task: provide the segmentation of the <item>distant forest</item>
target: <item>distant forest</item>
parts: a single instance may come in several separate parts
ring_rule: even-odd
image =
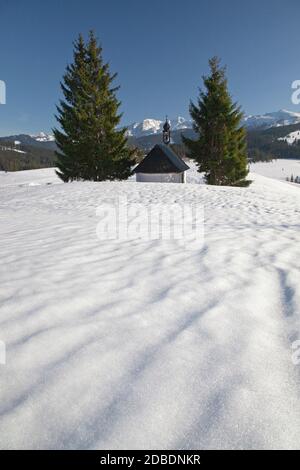
[[[22,145],[15,146],[13,142],[1,140],[0,143],[0,171],[17,171],[50,167],[55,166],[55,152],[50,149],[36,146]]]

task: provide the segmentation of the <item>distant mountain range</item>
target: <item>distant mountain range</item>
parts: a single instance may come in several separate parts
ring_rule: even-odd
[[[248,155],[251,160],[269,160],[273,158],[300,158],[300,113],[284,110],[260,115],[252,115],[244,117],[244,124],[247,130],[247,139]],[[55,140],[53,135],[42,132],[36,135],[19,134],[0,138],[0,171],[14,171],[55,166],[56,158],[55,154],[56,146]],[[162,131],[165,120],[151,119],[147,118],[140,122],[135,122],[127,127],[128,142],[132,147],[140,149],[142,154],[146,154],[154,145],[162,142]],[[171,120],[171,142],[175,151],[181,156],[185,156],[186,150],[182,144],[182,135],[192,139],[196,137],[191,120],[179,116]]]
[[[251,130],[258,129],[267,129],[273,127],[285,126],[300,123],[300,113],[290,111],[283,109],[281,110],[261,115],[246,115],[243,121],[246,128]],[[147,118],[142,121],[133,123],[127,126],[127,134],[129,138],[139,139],[153,135],[161,135],[163,126],[165,120]],[[53,135],[42,132],[36,135],[31,135],[23,134],[4,137],[0,138],[0,140],[19,142],[20,144],[25,145],[40,146],[44,148],[55,149],[55,141]],[[184,132],[192,129],[192,120],[179,116],[170,120],[172,132],[176,135],[177,131]]]
[[[45,149],[55,150],[56,148],[55,140],[53,135],[40,132],[39,134],[35,135],[22,134],[6,136],[7,137],[0,137],[0,141],[13,142],[16,147],[23,145],[35,147],[41,147]]]
[[[296,124],[300,123],[300,113],[294,112],[289,111],[284,109],[282,109],[276,112],[267,113],[262,115],[250,115],[245,117],[244,120],[245,126],[249,129],[267,129],[273,127],[278,127]]]
[[[254,129],[266,129],[272,127],[283,126],[300,123],[300,113],[293,112],[283,109],[276,112],[267,113],[262,115],[246,115],[243,121],[246,128],[253,130]],[[128,136],[138,138],[156,134],[161,134],[164,122],[163,120],[151,119],[147,118],[140,122],[136,122],[128,126]],[[175,132],[179,130],[192,129],[192,121],[179,116],[170,120],[171,130]]]

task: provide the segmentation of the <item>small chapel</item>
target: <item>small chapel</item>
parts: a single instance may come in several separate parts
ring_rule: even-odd
[[[167,117],[163,127],[162,144],[155,145],[145,158],[140,162],[134,170],[137,182],[151,182],[182,183],[186,183],[186,172],[190,167],[170,148],[171,138],[171,127]]]

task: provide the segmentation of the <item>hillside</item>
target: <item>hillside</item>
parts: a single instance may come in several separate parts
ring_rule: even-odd
[[[264,159],[268,157],[279,158],[300,158],[300,141],[296,141],[292,145],[286,138],[289,134],[300,131],[300,123],[297,124],[274,127],[268,129],[247,131],[248,151],[251,158],[257,156],[257,159]]]
[[[204,186],[200,184],[148,184],[129,182],[77,183],[62,185],[52,169],[0,174],[1,259],[0,298],[1,307],[0,338],[7,345],[7,366],[1,368],[0,398],[1,408],[0,438],[1,448],[52,449],[109,449],[298,448],[300,431],[299,368],[292,361],[292,343],[300,337],[299,317],[300,305],[299,246],[300,187],[252,173],[253,184],[247,189]],[[102,219],[96,209],[103,204],[111,206],[118,195],[129,210],[133,203],[141,203],[147,208],[156,203],[156,209],[173,203],[205,208],[205,243],[182,244],[180,240],[98,240],[95,229]],[[200,182],[193,168],[188,174],[188,181]],[[133,211],[128,220],[131,227],[138,221]]]
[[[26,144],[22,144],[18,141],[18,145],[15,145],[14,141],[5,141],[4,139],[0,139],[0,171],[15,171],[45,168],[54,166],[56,157],[54,151],[47,147],[38,146],[34,146]]]
[[[2,141],[14,142],[18,141],[20,145],[24,145],[32,147],[36,147],[46,149],[53,150],[57,149],[56,148],[54,136],[41,132],[38,134],[33,136],[33,135],[22,134],[12,135],[5,137],[0,137],[0,145]]]

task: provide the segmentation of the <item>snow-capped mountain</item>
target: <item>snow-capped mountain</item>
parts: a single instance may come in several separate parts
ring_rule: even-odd
[[[262,115],[249,115],[244,118],[244,122],[247,128],[251,129],[258,128],[266,128],[282,126],[300,123],[300,113],[290,111],[283,109],[276,112],[267,113]]]
[[[281,109],[281,110],[261,115],[251,115],[245,116],[243,122],[248,129],[263,129],[300,123],[300,113]],[[149,135],[157,134],[161,133],[165,120],[159,120],[150,118],[146,118],[141,122],[136,122],[128,126],[127,136],[131,137],[140,138]],[[170,120],[171,126],[171,130],[174,131],[188,129],[192,129],[192,121],[183,117],[179,116]]]
[[[147,118],[140,122],[136,122],[128,126],[127,134],[129,137],[133,137],[137,138],[149,135],[161,133],[163,129],[163,126],[166,120],[160,120]],[[171,127],[172,131],[192,128],[192,121],[191,121],[183,117],[179,116],[170,120]]]
[[[54,135],[49,134],[42,132],[38,133],[40,134],[34,135],[29,136],[31,137],[38,142],[51,142],[55,141],[55,139]]]

